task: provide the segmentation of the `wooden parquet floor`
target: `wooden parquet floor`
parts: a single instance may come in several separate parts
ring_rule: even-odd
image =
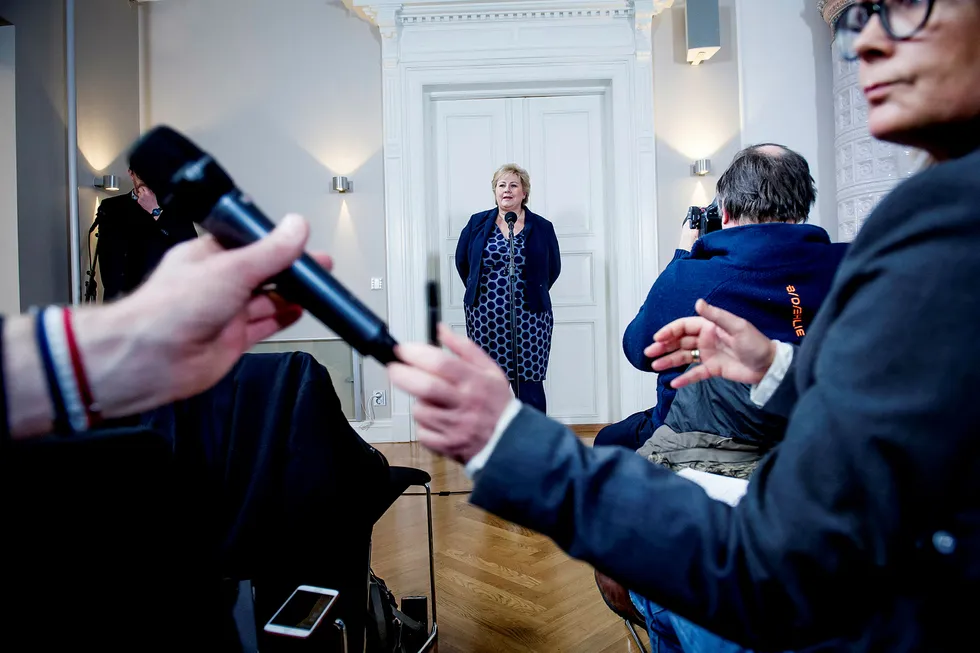
[[[622,653],[638,651],[621,621],[605,606],[596,588],[591,567],[568,557],[545,537],[491,515],[469,504],[467,493],[472,486],[459,465],[432,455],[417,444],[377,445],[393,465],[418,466],[433,475],[432,491],[462,492],[448,496],[433,496],[433,512],[440,653],[538,652],[599,653]],[[404,595],[429,594],[428,582],[425,496],[402,496],[374,528],[372,567],[399,599]],[[583,438],[594,436],[595,429],[576,429]]]

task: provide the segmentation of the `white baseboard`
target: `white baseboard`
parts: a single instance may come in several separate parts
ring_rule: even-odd
[[[409,442],[407,435],[397,436],[392,425],[392,420],[388,419],[383,420],[365,421],[358,422],[354,421],[350,421],[351,425],[365,441],[371,444],[401,442]]]

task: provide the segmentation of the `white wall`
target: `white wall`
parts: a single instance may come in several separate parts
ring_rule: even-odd
[[[12,315],[20,312],[19,274],[17,207],[15,73],[15,27],[11,25],[0,26],[0,314]]]
[[[338,0],[171,0],[143,5],[144,116],[148,125],[167,124],[179,129],[212,154],[274,220],[288,212],[305,214],[312,226],[310,248],[327,251],[334,256],[336,276],[379,315],[386,319],[386,291],[370,291],[370,277],[386,277],[382,143],[380,37],[368,23],[349,13]],[[325,337],[328,331],[309,317],[279,337],[283,339]],[[383,368],[365,361],[364,390],[369,395],[378,388],[390,394]],[[345,196],[330,192],[331,176],[346,175],[353,181],[353,193]],[[376,410],[376,418],[389,417],[388,406]]]
[[[737,0],[737,31],[743,119],[741,142],[745,145],[763,141],[781,143],[801,153],[809,162],[817,185],[818,199],[810,221],[827,229],[832,238],[836,237],[837,214],[834,148],[834,126],[831,33],[812,0]]]
[[[67,141],[64,6],[64,0],[0,0],[0,15],[16,29],[17,91],[16,95],[17,157],[18,248],[21,310],[36,305],[69,302],[70,292],[67,167],[66,146]]]
[[[79,228],[80,234],[81,279],[84,287],[89,257],[89,245],[94,248],[96,241],[94,237],[90,241],[88,233],[95,216],[98,201],[116,193],[104,191],[93,186],[94,178],[109,174],[118,176],[122,184],[121,192],[128,192],[132,187],[128,173],[128,150],[140,134],[139,117],[139,77],[138,56],[139,50],[138,11],[136,6],[114,0],[87,0],[77,4],[75,15],[75,39],[76,103]]]
[[[685,8],[682,3],[657,16],[653,31],[654,102],[657,143],[657,196],[659,223],[659,266],[661,270],[670,262],[678,243],[682,221],[690,205],[706,206],[713,197],[718,176],[724,171],[741,145],[738,75],[739,55],[737,51],[733,0],[720,0],[721,50],[706,62],[693,67],[686,61]],[[705,177],[691,176],[691,165],[699,158],[710,158],[713,172]]]

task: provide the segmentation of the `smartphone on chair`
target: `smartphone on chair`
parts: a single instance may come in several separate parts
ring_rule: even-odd
[[[265,632],[299,638],[308,638],[319,625],[335,603],[338,595],[336,590],[307,585],[300,585],[264,626]]]

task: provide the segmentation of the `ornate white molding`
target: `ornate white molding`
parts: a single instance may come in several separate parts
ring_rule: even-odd
[[[914,173],[917,163],[917,151],[880,141],[871,136],[868,127],[868,107],[857,78],[858,63],[842,60],[833,48],[834,63],[833,76],[833,95],[835,122],[836,188],[838,212],[838,239],[847,242],[854,238],[875,206],[901,181]]]

